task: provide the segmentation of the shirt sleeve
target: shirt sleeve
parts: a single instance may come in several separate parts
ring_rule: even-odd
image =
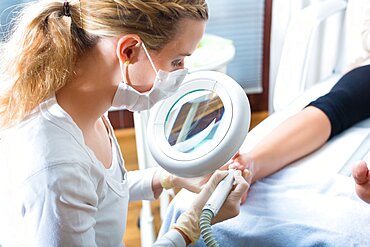
[[[129,186],[130,201],[147,200],[154,200],[154,194],[152,188],[152,182],[153,178],[156,168],[148,168],[148,169],[132,171],[128,172],[127,174]]]
[[[310,103],[309,106],[313,106],[323,111],[329,119],[331,126],[331,134],[329,139],[340,133],[355,124],[369,117],[370,117],[370,66],[362,66],[351,71],[344,75],[332,89],[329,93]]]
[[[186,246],[186,243],[184,239],[179,232],[173,229],[172,229],[169,231],[159,239],[151,246],[154,247],[182,247]]]
[[[96,246],[94,227],[96,223],[95,217],[97,212],[98,198],[96,187],[87,170],[79,165],[73,164],[63,164],[59,165],[54,165],[45,169],[29,178],[23,185],[23,190],[24,196],[22,210],[23,217],[26,224],[28,244],[30,246]]]

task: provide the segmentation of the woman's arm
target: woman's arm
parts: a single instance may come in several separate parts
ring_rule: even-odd
[[[29,246],[97,246],[95,229],[96,219],[95,219],[98,209],[99,196],[96,191],[97,185],[87,170],[82,165],[75,163],[64,163],[51,165],[28,178],[22,187],[22,203],[25,209],[22,225],[27,232],[25,238]]]

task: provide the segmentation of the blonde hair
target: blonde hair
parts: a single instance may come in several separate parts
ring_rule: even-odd
[[[44,1],[40,0],[26,6],[19,17],[10,38],[3,47],[4,55],[1,64],[2,83],[6,83],[6,90],[0,94],[0,127],[9,127],[23,120],[35,108],[42,102],[65,85],[73,72],[73,68],[78,58],[82,53],[96,44],[99,38],[106,37],[117,37],[123,34],[130,33],[138,34],[149,49],[160,50],[176,35],[179,21],[184,18],[189,18],[199,20],[208,20],[208,10],[205,0],[101,0],[97,1],[89,0],[79,1],[75,0],[69,1],[70,17],[64,16],[64,0]]]

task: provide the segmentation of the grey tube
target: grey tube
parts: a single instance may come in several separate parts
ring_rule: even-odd
[[[211,222],[214,217],[213,213],[212,211],[208,209],[204,209],[200,217],[200,232],[203,239],[207,247],[219,247],[219,245],[215,239],[211,228]]]

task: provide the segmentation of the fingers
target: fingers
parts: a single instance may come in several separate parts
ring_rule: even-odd
[[[233,162],[229,163],[228,162],[230,170],[231,169],[237,169],[242,171],[245,169],[249,169],[252,173],[254,169],[254,163],[252,159],[246,154],[240,154],[238,157],[231,161]]]
[[[242,161],[238,159],[239,160],[236,160],[229,164],[229,169],[235,169],[243,171],[245,169],[249,166],[249,162],[246,164],[242,162],[244,161]]]
[[[240,169],[241,165],[238,161],[233,161],[227,164],[228,165],[228,169],[235,169],[240,170],[239,167]]]
[[[229,160],[226,164],[219,168],[219,170],[228,170],[229,169],[229,165],[233,163],[232,159],[230,162]]]
[[[244,194],[246,194],[249,188],[249,184],[243,177],[240,170],[236,170],[234,174],[234,177],[236,185],[233,191],[231,191],[230,196],[229,194],[228,200],[233,201],[239,203],[243,197]]]
[[[240,196],[244,194],[248,190],[250,186],[248,182],[246,181],[242,175],[240,170],[237,170],[234,174],[234,178],[237,185],[236,186],[233,192],[237,195]]]
[[[244,178],[248,183],[250,185],[252,180],[253,174],[249,169],[244,169],[242,175]]]
[[[365,202],[369,203],[370,205],[370,184],[369,183],[362,185],[356,184],[355,187],[356,193],[360,199],[361,199]]]
[[[245,193],[244,193],[241,199],[240,203],[241,205],[245,203],[248,193],[248,191]]]
[[[185,189],[189,191],[194,193],[199,194],[202,188],[202,186],[196,187],[198,186],[190,185],[185,188],[184,186]]]
[[[246,200],[248,192],[249,187],[252,182],[253,174],[252,172],[253,168],[253,161],[251,160],[249,160],[246,165],[242,165],[239,161],[235,161],[231,164],[229,166],[230,169],[236,169],[240,171],[243,171],[242,176],[247,183],[248,183],[248,187],[246,191],[241,197],[241,204],[243,204]]]
[[[354,179],[356,183],[355,189],[358,196],[364,201],[368,203],[370,203],[370,183],[369,170],[365,161],[360,161],[352,167],[352,174]]]
[[[253,176],[252,172],[247,169],[244,169],[242,174],[243,178],[247,181],[248,185],[250,186],[250,185],[252,181],[252,176]],[[248,194],[249,188],[248,188],[247,192],[244,193],[241,199],[241,204],[244,204],[246,200]]]
[[[216,171],[215,171],[211,178],[209,180],[206,186],[208,188],[213,192],[220,181],[228,175],[228,171],[224,170],[218,170]]]
[[[184,188],[190,191],[195,193],[199,193],[204,185],[205,185],[210,178],[212,174],[212,173],[207,175],[199,177],[187,178],[177,176],[173,175],[171,180],[173,185],[172,187],[179,188]]]
[[[239,150],[232,158],[232,160],[235,160],[238,156],[239,158],[240,153]]]
[[[204,180],[204,183],[199,185],[199,190],[201,191],[207,184],[213,174],[213,173],[210,174],[206,176],[208,176],[207,180]]]
[[[214,173],[211,173],[206,175],[202,177],[201,178],[200,184],[199,182],[198,185],[199,187],[199,184],[201,189],[204,185],[208,184],[207,183],[210,179],[213,174]]]
[[[220,222],[224,220],[232,218],[238,215],[240,211],[240,201],[243,195],[245,194],[249,187],[249,185],[246,181],[242,176],[242,174],[240,170],[236,170],[234,173],[234,180],[236,184],[235,187],[230,193],[227,198],[222,207],[216,216],[212,221],[212,223]]]
[[[229,166],[234,163],[235,159],[237,159],[240,155],[239,150],[225,165],[221,167],[221,169],[222,171],[224,167],[226,170],[230,168],[230,169],[236,169],[232,167],[231,168]]]
[[[207,183],[201,190],[197,197],[196,198],[193,203],[194,208],[197,210],[201,210],[206,202],[210,197],[213,192],[220,181],[228,175],[228,172],[226,171],[221,171],[217,170],[211,177]]]
[[[356,184],[361,185],[369,182],[369,170],[365,161],[360,161],[352,167],[352,175],[356,183]]]

